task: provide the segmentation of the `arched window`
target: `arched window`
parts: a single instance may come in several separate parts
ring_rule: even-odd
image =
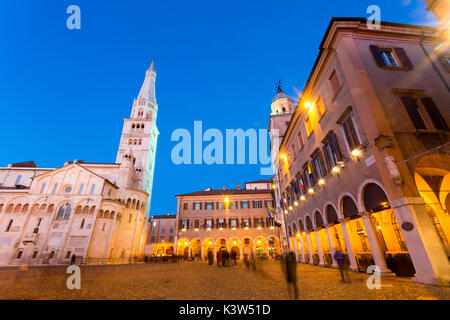
[[[44,183],[41,188],[40,193],[41,194],[43,194],[44,191],[46,186],[46,183]]]
[[[72,191],[72,187],[70,186],[66,186],[64,191],[67,193],[70,193]]]
[[[134,139],[133,144],[134,145],[138,144],[137,143],[137,139]]]
[[[53,194],[55,194],[57,190],[58,186],[57,182],[54,186],[52,193]]]
[[[144,129],[144,124],[141,124],[141,129]]]
[[[128,144],[131,145],[132,143],[132,139],[129,139]]]
[[[82,184],[80,185],[79,194],[82,194],[84,190],[84,184]]]
[[[80,229],[83,229],[85,223],[85,219],[82,219],[81,226],[80,224]]]
[[[65,203],[67,204],[62,205],[58,211],[58,213],[56,219],[59,220],[69,220],[72,208],[70,203]]]
[[[140,108],[138,112],[138,117],[142,117],[144,112],[142,108]]]
[[[94,194],[95,188],[95,184],[93,184],[90,191],[90,194]]]
[[[135,124],[132,124],[131,128],[134,129],[135,128]]]
[[[138,144],[141,145],[142,143],[142,139],[139,139]]]
[[[23,176],[19,175],[16,180],[15,185],[18,185],[20,182],[22,177]]]

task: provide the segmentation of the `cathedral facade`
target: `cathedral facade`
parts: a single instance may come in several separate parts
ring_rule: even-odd
[[[129,263],[143,258],[147,234],[147,219],[150,206],[158,131],[156,126],[157,106],[155,95],[155,83],[156,73],[152,62],[138,96],[133,103],[130,118],[125,118],[119,147],[115,163],[91,163],[80,161],[65,162],[61,168],[39,168],[32,162],[10,164],[6,167],[0,168],[0,266],[11,265],[49,265],[68,264],[72,262],[92,264],[103,263]]]

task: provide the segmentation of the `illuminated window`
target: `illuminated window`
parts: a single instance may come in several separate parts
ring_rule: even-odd
[[[212,202],[206,202],[205,209],[209,210],[213,210],[214,208],[214,203]]]
[[[80,185],[79,194],[82,194],[84,190],[84,184],[82,184]]]
[[[23,176],[19,175],[16,180],[15,185],[19,185],[20,182],[22,177]]]
[[[44,183],[41,188],[40,193],[41,194],[43,194],[46,186],[46,183]]]
[[[95,184],[93,184],[90,191],[90,194],[94,194],[95,188]]]
[[[53,194],[55,194],[57,190],[58,186],[57,182],[54,186],[52,193]]]
[[[325,107],[323,103],[322,98],[319,98],[317,101],[316,105],[317,105],[318,118],[320,119],[325,113],[326,112]]]

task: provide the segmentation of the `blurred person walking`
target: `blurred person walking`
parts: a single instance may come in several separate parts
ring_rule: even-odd
[[[348,266],[346,263],[346,256],[338,249],[337,249],[334,255],[334,259],[335,259],[338,265],[341,276],[341,282],[344,283],[351,283],[351,282],[348,271]]]
[[[286,269],[285,275],[286,275],[287,288],[289,297],[293,296],[294,300],[298,299],[297,273],[297,263],[296,258],[294,252],[291,251],[290,253],[286,255],[284,265]],[[292,295],[291,293],[292,290]]]

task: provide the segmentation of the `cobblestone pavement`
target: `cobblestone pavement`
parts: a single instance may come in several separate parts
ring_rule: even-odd
[[[206,262],[192,262],[127,265],[81,266],[81,290],[68,290],[65,281],[70,275],[66,273],[66,267],[0,268],[0,299],[171,299],[259,299],[266,300],[289,299],[286,284],[279,262],[273,261],[258,262],[256,272],[248,271],[242,263],[230,268],[219,268],[215,265],[209,267]],[[369,290],[366,285],[368,275],[360,273],[350,273],[352,284],[340,284],[340,276],[337,270],[315,266],[299,264],[297,269],[300,299],[446,299],[450,299],[450,288],[427,286],[414,283],[408,278],[387,277],[382,279],[380,290]]]

